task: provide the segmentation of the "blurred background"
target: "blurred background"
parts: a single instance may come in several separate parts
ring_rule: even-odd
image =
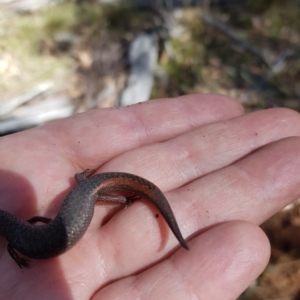
[[[259,1],[217,0],[126,0],[79,0],[75,1],[49,0],[0,0],[0,136],[16,132],[77,113],[96,108],[127,105],[156,98],[171,97],[194,93],[221,93],[237,99],[249,111],[274,107],[286,107],[300,111],[300,0],[263,0]],[[296,201],[262,225],[272,244],[272,254],[269,265],[261,276],[241,295],[240,300],[270,299],[293,300],[300,299],[300,202]]]

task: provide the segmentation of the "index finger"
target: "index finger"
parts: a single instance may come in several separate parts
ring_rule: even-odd
[[[76,115],[67,119],[56,121],[41,127],[8,136],[2,138],[0,144],[0,162],[2,173],[0,173],[0,188],[3,192],[3,199],[11,199],[13,208],[13,203],[27,201],[28,196],[25,190],[25,185],[16,184],[14,173],[25,179],[34,191],[38,206],[51,200],[63,191],[70,188],[70,179],[77,172],[87,168],[96,168],[121,153],[149,143],[162,141],[207,123],[229,118],[242,114],[243,110],[237,102],[227,97],[216,95],[193,95],[178,98],[158,100],[123,108],[96,110]],[[22,194],[17,186],[22,186]]]

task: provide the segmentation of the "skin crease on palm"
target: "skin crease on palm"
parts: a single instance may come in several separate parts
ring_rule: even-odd
[[[132,173],[144,177],[157,185],[165,194],[173,210],[183,235],[187,239],[190,251],[181,248],[163,220],[152,205],[144,201],[136,201],[124,211],[120,205],[110,204],[97,204],[92,222],[84,236],[71,250],[56,258],[45,260],[31,260],[29,269],[20,269],[7,253],[5,239],[0,237],[1,299],[60,299],[65,300],[108,299],[192,299],[227,300],[236,299],[264,269],[269,259],[270,249],[268,240],[258,225],[300,196],[300,116],[295,112],[287,109],[277,108],[244,114],[242,107],[235,100],[219,95],[191,95],[172,99],[162,99],[117,109],[101,109],[87,112],[37,128],[0,138],[1,163],[0,198],[0,208],[10,212],[25,220],[36,215],[50,217],[55,216],[66,194],[75,184],[74,174],[89,168],[98,168],[97,173],[113,171]]]

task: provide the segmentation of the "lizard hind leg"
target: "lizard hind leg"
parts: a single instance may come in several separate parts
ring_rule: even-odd
[[[8,244],[7,248],[8,252],[10,255],[20,268],[25,267],[29,268],[29,260],[24,258],[20,257],[16,250],[9,244]]]

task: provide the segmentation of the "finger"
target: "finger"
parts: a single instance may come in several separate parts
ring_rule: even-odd
[[[221,224],[210,229],[196,238],[190,244],[192,249],[188,252],[180,250],[169,258],[156,265],[150,269],[138,274],[120,280],[111,284],[94,295],[93,300],[102,299],[146,299],[192,299],[190,298],[215,300],[224,299],[236,299],[246,288],[264,269],[268,261],[270,253],[270,247],[267,238],[260,228],[245,222],[236,221]]]
[[[91,111],[81,115],[77,115],[72,118],[67,119],[63,122],[55,124],[54,130],[59,126],[61,134],[60,140],[64,142],[64,146],[72,151],[77,160],[84,168],[97,167],[113,157],[124,152],[146,144],[163,141],[202,125],[213,122],[230,118],[234,116],[241,115],[243,111],[242,107],[235,101],[227,97],[216,95],[191,95],[170,99],[165,99],[150,101],[127,107]]]
[[[178,98],[157,100],[124,108],[114,109],[96,110],[51,123],[47,125],[20,133],[8,136],[2,138],[0,146],[1,151],[0,160],[1,165],[0,182],[0,191],[3,191],[2,199],[9,197],[9,202],[12,207],[18,207],[19,203],[28,202],[29,195],[34,194],[37,208],[31,209],[46,213],[40,208],[42,204],[52,201],[63,191],[70,189],[70,185],[76,184],[73,178],[74,173],[87,168],[96,168],[107,160],[123,152],[149,143],[162,141],[207,123],[225,119],[242,114],[242,108],[237,102],[227,97],[216,95],[192,95]],[[25,213],[24,217],[32,215],[33,211]],[[27,191],[34,188],[34,193]],[[57,201],[63,200],[64,194]]]
[[[238,160],[259,148],[274,141],[290,136],[300,136],[300,118],[299,114],[291,110],[285,109],[270,109],[241,116],[228,120],[206,125],[164,142],[149,145],[123,154],[110,161],[100,169],[103,171],[114,171],[118,170],[139,175],[146,178],[155,183],[164,191],[176,188],[210,172],[224,167]]]
[[[179,212],[179,218],[189,218],[190,223],[193,219],[194,226],[190,227],[191,231],[204,227],[227,220],[240,219],[259,224],[263,222],[288,204],[292,202],[300,196],[300,179],[299,175],[300,159],[299,153],[300,149],[300,137],[290,137],[267,145],[239,161],[227,167],[205,176],[167,195],[173,200],[173,208],[181,204],[183,195],[187,200],[183,208]],[[190,216],[192,211],[194,212],[193,217]]]
[[[39,160],[41,156],[55,153],[85,168],[95,167],[118,154],[145,144],[162,141],[202,125],[242,114],[242,108],[235,100],[219,95],[192,95],[171,99],[166,99],[151,101],[127,107],[94,110],[65,119],[56,121],[44,126],[15,135],[5,137],[2,141],[1,150],[11,156],[17,151],[19,161],[23,157]],[[8,157],[0,156],[1,165],[6,166]],[[15,164],[13,160],[9,160],[11,169],[13,169]],[[23,145],[27,147],[26,151],[19,151]],[[30,150],[34,150],[39,154],[34,156]]]

